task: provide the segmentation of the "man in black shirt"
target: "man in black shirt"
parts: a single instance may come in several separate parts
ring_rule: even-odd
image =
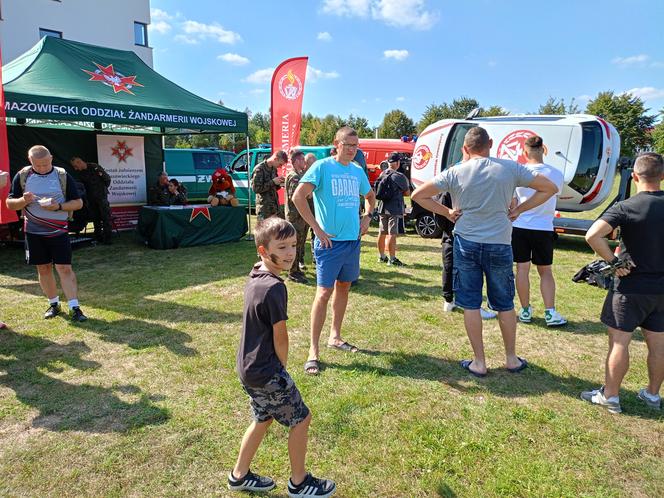
[[[660,185],[664,177],[664,161],[661,155],[653,153],[643,153],[636,159],[632,175],[638,194],[611,207],[592,225],[585,238],[598,255],[616,267],[620,260],[612,252],[605,237],[619,226],[624,247],[619,258],[630,256],[635,265],[631,269],[618,267],[612,290],[608,292],[601,315],[601,321],[608,327],[609,339],[609,349],[606,361],[605,385],[598,389],[581,393],[582,399],[603,406],[613,413],[620,413],[619,388],[629,366],[629,353],[628,348],[634,329],[641,327],[648,349],[647,359],[649,380],[648,386],[640,390],[638,396],[650,408],[661,410],[661,398],[659,393],[664,377],[664,195]]]

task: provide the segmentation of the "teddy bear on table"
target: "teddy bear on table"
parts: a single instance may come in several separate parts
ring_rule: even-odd
[[[213,206],[222,205],[230,205],[234,207],[238,206],[239,202],[235,195],[235,188],[232,179],[225,169],[219,168],[212,174],[212,184],[209,190],[208,202]]]

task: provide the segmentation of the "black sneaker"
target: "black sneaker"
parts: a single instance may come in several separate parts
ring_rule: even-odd
[[[389,259],[387,255],[384,255],[380,256],[379,254],[378,262],[383,263],[388,263]]]
[[[304,498],[311,497],[326,498],[332,496],[336,490],[336,485],[333,481],[315,478],[309,472],[302,483],[297,486],[293,485],[292,481],[289,478],[288,487],[288,495],[292,498]]]
[[[44,314],[44,319],[50,319],[55,317],[60,314],[61,310],[61,306],[58,302],[57,304],[51,304]]]
[[[288,280],[298,283],[303,284],[307,284],[308,280],[303,273],[299,272],[295,273],[293,273],[288,275]]]
[[[249,470],[243,478],[239,479],[235,479],[231,471],[228,476],[228,489],[235,491],[253,491],[262,492],[272,490],[276,485],[275,483],[271,478],[257,475],[253,473]]]
[[[80,307],[73,307],[71,311],[71,320],[75,322],[83,322],[87,320],[88,319],[83,313]]]
[[[397,266],[407,266],[397,258],[395,257],[393,258],[392,258],[388,261],[388,265]]]

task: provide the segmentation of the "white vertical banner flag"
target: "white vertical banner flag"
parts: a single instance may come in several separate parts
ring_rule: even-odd
[[[145,161],[144,150],[144,138],[140,136],[104,135],[97,135],[98,163],[107,171],[111,178],[108,200],[111,205],[134,204],[143,204],[147,203]]]

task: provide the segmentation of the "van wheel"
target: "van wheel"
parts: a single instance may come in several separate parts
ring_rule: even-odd
[[[431,213],[424,213],[417,217],[415,225],[416,231],[421,237],[426,238],[441,238],[443,230],[438,224],[433,214]]]

